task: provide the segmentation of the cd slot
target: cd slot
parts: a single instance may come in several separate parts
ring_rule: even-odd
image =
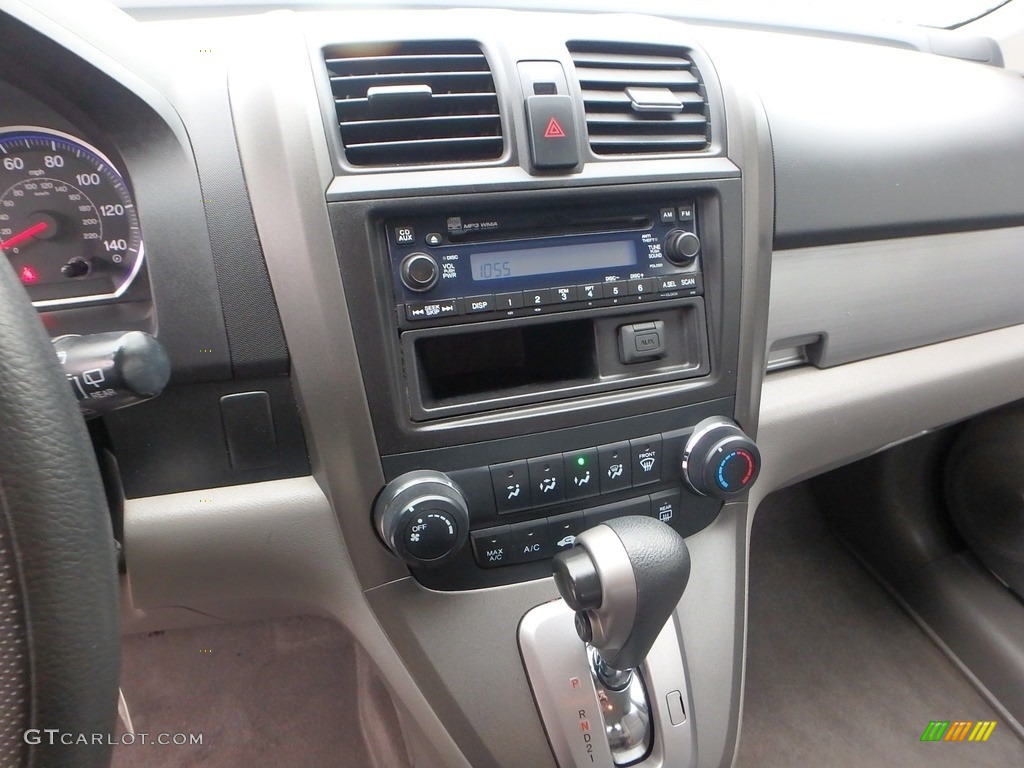
[[[475,229],[449,230],[448,239],[451,244],[460,244],[501,241],[512,239],[532,239],[537,237],[582,234],[598,234],[620,231],[642,231],[652,228],[652,218],[645,216],[628,216],[609,218],[579,218],[562,215],[554,215],[546,220],[537,218],[510,224],[505,222],[496,228],[488,229],[481,228]]]

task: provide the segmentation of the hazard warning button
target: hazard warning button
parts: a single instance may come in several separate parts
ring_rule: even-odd
[[[579,151],[572,97],[561,95],[534,95],[527,98],[526,107],[530,130],[531,153],[534,167],[539,169],[572,168],[579,164]]]

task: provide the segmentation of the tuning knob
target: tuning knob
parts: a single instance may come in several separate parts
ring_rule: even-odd
[[[710,417],[697,424],[685,447],[682,462],[682,472],[685,480],[694,491],[701,495],[727,499],[744,493],[758,476],[761,460],[757,446],[735,423],[725,417]]]
[[[677,229],[669,232],[665,239],[664,248],[665,257],[674,264],[684,266],[692,262],[700,252],[701,245],[698,236],[691,232]]]
[[[445,473],[428,470],[418,470],[401,475],[386,486],[376,501],[373,513],[375,526],[382,540],[394,553],[408,564],[417,567],[434,567],[452,559],[464,545],[468,537],[469,521],[467,504],[461,491]]]

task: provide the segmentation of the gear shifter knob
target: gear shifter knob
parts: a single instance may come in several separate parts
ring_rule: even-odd
[[[556,555],[553,566],[556,586],[568,606],[576,611],[576,628],[582,639],[593,646],[607,665],[617,670],[627,670],[638,666],[646,657],[683,593],[690,574],[690,557],[685,542],[671,527],[653,518],[631,516],[608,521],[577,535],[574,548]]]

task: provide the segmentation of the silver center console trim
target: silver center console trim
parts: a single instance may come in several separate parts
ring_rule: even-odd
[[[530,610],[521,621],[518,634],[521,654],[549,741],[560,768],[614,768],[608,741],[604,736],[598,698],[585,645],[577,636],[574,624],[574,612],[559,598]],[[635,765],[639,768],[688,768],[696,765],[697,751],[692,700],[690,694],[683,647],[676,616],[674,614],[660,634],[640,671],[647,686],[654,732],[654,745],[647,759]]]

